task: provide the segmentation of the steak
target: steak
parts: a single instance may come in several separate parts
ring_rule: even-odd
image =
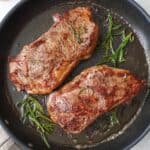
[[[50,94],[47,104],[47,108],[50,116],[53,121],[61,126],[66,132],[71,133],[79,133],[85,129],[89,125],[98,117],[105,113],[109,111],[113,108],[125,102],[128,102],[132,100],[132,98],[136,96],[144,86],[145,81],[139,79],[127,70],[114,68],[105,65],[100,66],[95,66],[87,69],[83,71],[70,82],[68,83],[59,90]]]
[[[81,60],[88,59],[92,54],[97,42],[99,33],[99,29],[95,22],[93,21],[92,16],[92,12],[90,8],[86,7],[77,7],[66,12],[61,15],[57,13],[53,17],[54,23],[50,29],[36,40],[29,44],[24,46],[20,53],[15,57],[9,57],[9,77],[10,79],[16,87],[18,91],[24,90],[28,93],[33,94],[45,94],[49,93],[61,84],[66,77],[71,71]]]

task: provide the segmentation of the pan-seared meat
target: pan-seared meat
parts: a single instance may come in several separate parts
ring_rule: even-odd
[[[92,13],[90,8],[84,7],[78,7],[68,11],[61,15],[56,13],[53,17],[54,23],[50,29],[33,42],[29,44],[24,46],[20,53],[15,57],[9,57],[9,77],[16,87],[18,91],[23,90],[27,91],[28,93],[35,94],[44,94],[49,93],[61,84],[61,83],[66,77],[69,73],[81,60],[89,58],[92,54],[97,42],[99,31],[98,27],[95,23],[92,18]]]
[[[48,99],[47,108],[50,116],[53,121],[61,126],[66,132],[71,133],[79,133],[82,131],[98,117],[104,113],[109,111],[113,108],[125,102],[129,101],[138,94],[144,85],[144,81],[140,80],[127,70],[120,69],[109,67],[105,65],[100,66],[95,66],[90,68],[83,71],[72,81],[67,84],[59,90],[50,94]]]

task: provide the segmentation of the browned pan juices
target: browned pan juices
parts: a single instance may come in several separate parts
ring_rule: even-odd
[[[146,90],[136,97],[134,99],[129,105],[127,104],[122,105],[117,108],[117,114],[120,120],[120,124],[113,127],[108,127],[109,121],[108,113],[99,118],[84,131],[82,133],[75,135],[65,133],[59,126],[56,126],[54,131],[48,138],[50,142],[60,145],[70,146],[68,147],[84,148],[91,147],[103,142],[109,141],[123,133],[125,129],[132,123],[138,114],[144,102],[143,98],[146,94]],[[16,55],[22,47],[25,44],[32,40],[37,38],[40,34],[44,32],[49,28],[52,23],[52,15],[56,12],[63,12],[66,10],[79,6],[88,6],[92,7],[93,11],[94,18],[100,26],[100,38],[99,42],[102,43],[107,27],[106,21],[107,15],[110,11],[114,18],[115,22],[121,24],[125,28],[127,32],[134,32],[129,24],[120,16],[109,10],[104,8],[104,7],[93,2],[89,3],[89,4],[82,1],[78,2],[74,1],[76,2],[71,2],[58,4],[54,6],[49,9],[47,9],[41,13],[34,19],[27,23],[21,32],[19,32],[16,38],[14,43],[11,48],[10,55]],[[129,70],[138,76],[142,79],[148,80],[148,67],[145,56],[143,47],[141,45],[135,33],[134,34],[134,38],[135,36],[134,42],[130,43],[127,47],[126,52],[126,62],[121,65],[120,64],[120,68],[124,68]],[[104,50],[99,47],[98,46],[91,58],[85,61],[82,61],[73,71],[68,78],[64,83],[66,83],[71,80],[77,75],[84,69],[94,65],[101,60],[104,53]],[[6,91],[10,100],[10,105],[15,108],[13,109],[19,121],[19,115],[18,111],[15,107],[15,103],[19,100],[23,98],[25,93],[21,92],[17,92],[12,84],[7,79],[7,86]],[[22,125],[19,130],[28,136],[32,135],[38,142],[39,136],[36,131],[36,130],[26,125]],[[47,95],[43,96],[35,95],[39,100],[46,110],[46,99]],[[114,43],[116,48],[118,44],[119,40],[115,39]],[[30,137],[29,141],[32,139]],[[30,130],[30,133],[27,131]]]

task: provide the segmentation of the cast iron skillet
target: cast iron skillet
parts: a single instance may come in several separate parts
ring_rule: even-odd
[[[1,123],[11,136],[20,144],[22,149],[46,149],[45,145],[36,131],[36,130],[27,125],[23,125],[19,119],[19,113],[15,105],[15,103],[23,97],[24,93],[22,92],[17,92],[11,83],[8,79],[8,56],[17,54],[24,44],[31,42],[48,29],[52,24],[52,14],[64,11],[77,6],[89,6],[92,8],[95,21],[100,25],[101,38],[100,42],[102,41],[106,29],[105,24],[106,24],[105,20],[108,12],[111,12],[116,22],[121,23],[126,29],[127,32],[134,31],[135,40],[127,48],[127,61],[119,67],[125,68],[130,70],[142,79],[145,79],[149,85],[150,54],[150,18],[134,1],[130,0],[79,0],[38,0],[35,1],[31,0],[27,0],[19,3],[6,17],[0,25],[0,84],[1,88],[0,93],[0,117]],[[150,117],[150,100],[148,87],[133,100],[130,105],[123,105],[119,107],[117,112],[120,119],[120,125],[115,126],[109,132],[102,134],[101,128],[105,123],[105,118],[107,114],[97,120],[82,133],[78,135],[69,135],[57,126],[53,134],[48,137],[49,142],[51,145],[51,149],[56,150],[71,150],[77,148],[83,148],[95,150],[120,149],[128,149],[135,144],[149,131]],[[83,61],[76,67],[65,82],[71,79],[78,74],[85,68],[94,65],[102,58],[103,52],[102,48],[97,48],[92,56],[89,60]],[[44,107],[45,107],[45,101],[43,96],[37,96]],[[115,43],[118,43],[117,39]]]

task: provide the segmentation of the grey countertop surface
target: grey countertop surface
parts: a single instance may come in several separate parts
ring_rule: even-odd
[[[18,145],[14,142],[12,138],[10,137],[9,136],[0,125],[0,150],[21,150]],[[16,5],[19,1],[22,1],[20,0],[0,0],[0,22],[4,17],[7,13],[8,13],[10,9]],[[132,148],[132,150],[150,150],[150,131],[143,139]],[[150,0],[134,0],[146,10],[149,15],[150,13]]]

